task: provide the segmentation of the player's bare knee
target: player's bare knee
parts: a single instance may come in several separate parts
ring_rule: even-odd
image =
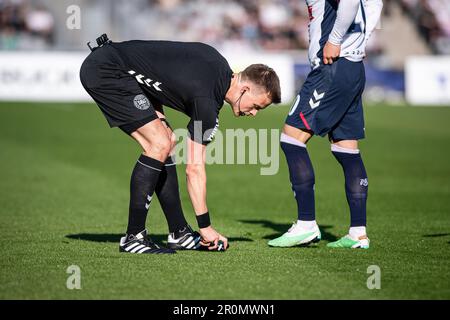
[[[154,152],[161,156],[161,157],[166,158],[169,154],[171,150],[171,143],[168,137],[160,137],[162,138],[158,139],[152,143],[152,147],[153,151]]]
[[[171,147],[170,140],[165,136],[161,136],[159,137],[152,140],[154,141],[149,141],[146,139],[142,140],[144,141],[139,141],[140,144],[143,149],[145,155],[159,160],[163,162],[165,161],[165,160],[168,156],[171,149]]]
[[[140,142],[140,144],[143,150],[143,152],[146,156],[151,157],[152,157],[153,153],[153,149],[150,143],[146,142]]]
[[[352,150],[358,150],[358,140],[338,140],[336,141],[332,141],[332,145],[336,146],[335,147],[347,149]]]
[[[284,125],[282,132],[283,134],[289,138],[295,139],[301,143],[306,144],[310,140],[312,136],[312,132],[301,130],[297,128],[293,127],[289,125]]]

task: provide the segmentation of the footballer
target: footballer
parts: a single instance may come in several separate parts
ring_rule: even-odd
[[[368,179],[357,142],[365,137],[362,97],[365,84],[365,72],[363,62],[367,42],[379,19],[383,4],[381,0],[306,0],[310,16],[309,31],[310,42],[309,49],[309,58],[312,68],[296,99],[287,117],[280,140],[282,149],[287,159],[291,184],[298,207],[298,219],[285,234],[268,242],[272,247],[289,247],[317,242],[322,238],[315,216],[315,175],[306,145],[313,135],[323,136],[328,135],[331,145],[331,152],[343,169],[345,180],[345,192],[350,211],[350,226],[348,234],[326,246],[334,248],[369,248],[369,240],[366,230],[366,204],[368,192]]]
[[[130,136],[142,147],[143,152],[138,159],[131,175],[128,225],[125,236],[120,239],[119,251],[137,254],[172,254],[177,249],[196,249],[203,246],[211,250],[228,248],[228,239],[212,228],[207,205],[206,173],[205,168],[206,145],[211,142],[219,125],[218,115],[225,100],[230,105],[235,116],[255,116],[258,111],[281,101],[279,78],[272,68],[261,64],[251,65],[239,73],[233,73],[226,59],[213,48],[205,44],[167,41],[138,41],[112,42],[104,35],[97,39],[97,45],[83,63],[80,72],[80,79],[85,89],[100,108],[111,127],[117,127]],[[165,117],[163,105],[185,114],[189,117],[188,162],[186,168],[187,188],[198,223],[199,233],[193,231],[186,221],[182,210],[175,164],[170,155],[175,143],[175,137]],[[168,223],[169,230],[168,247],[155,244],[147,234],[146,218],[154,192],[158,198]]]

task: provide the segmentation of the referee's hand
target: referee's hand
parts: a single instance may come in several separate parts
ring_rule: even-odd
[[[327,41],[327,42],[324,47],[323,52],[323,60],[324,64],[332,64],[334,60],[335,60],[340,57],[341,47],[340,45],[335,45]]]
[[[228,239],[219,233],[211,226],[208,227],[199,229],[199,232],[202,238],[200,242],[201,245],[204,246],[208,247],[209,250],[217,250],[219,240],[223,242],[225,251],[228,247]]]

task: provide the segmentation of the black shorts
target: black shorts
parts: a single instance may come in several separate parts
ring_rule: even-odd
[[[128,74],[126,66],[116,50],[110,45],[106,44],[92,52],[85,60],[82,65],[80,71],[80,79],[83,86],[100,108],[111,127],[119,127],[128,134],[130,134],[146,124],[158,118],[154,106],[151,101],[145,94],[133,76]]]

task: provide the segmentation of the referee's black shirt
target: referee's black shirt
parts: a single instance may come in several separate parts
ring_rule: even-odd
[[[117,50],[125,63],[139,80],[140,86],[146,94],[164,105],[184,113],[192,119],[187,126],[192,139],[194,135],[194,121],[201,121],[202,127],[201,134],[218,126],[218,114],[223,104],[226,93],[229,89],[233,72],[225,58],[216,50],[210,46],[202,43],[175,42],[169,41],[147,41],[134,40],[110,44]],[[210,136],[206,135],[201,139],[193,139],[205,145],[212,140],[213,134]]]

